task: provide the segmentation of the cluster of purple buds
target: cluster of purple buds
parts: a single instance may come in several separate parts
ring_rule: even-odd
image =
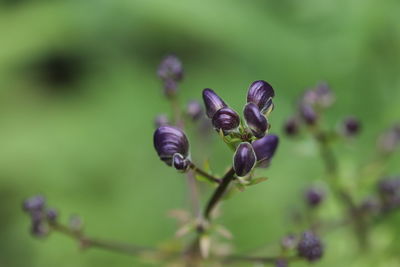
[[[47,209],[44,196],[39,195],[38,196],[34,196],[27,199],[23,202],[23,210],[29,214],[31,218],[31,232],[34,236],[41,237],[45,236],[49,230],[48,223],[53,223],[57,220],[58,214],[55,209]]]
[[[315,233],[311,231],[307,231],[303,233],[297,246],[297,251],[299,256],[311,262],[313,262],[320,259],[323,255],[324,249],[324,247],[321,241]]]
[[[163,59],[158,68],[157,73],[159,77],[162,81],[164,86],[165,94],[167,97],[171,97],[175,96],[177,92],[178,84],[183,78],[183,69],[181,61],[174,55],[168,55]]]
[[[260,80],[252,83],[248,89],[247,100],[243,113],[247,127],[241,124],[240,115],[227,105],[223,99],[216,94],[213,90],[208,88],[203,90],[203,98],[207,117],[211,119],[214,128],[225,136],[235,137],[239,137],[242,142],[237,146],[233,161],[233,167],[237,175],[241,177],[248,175],[255,166],[266,166],[274,154],[278,144],[278,137],[274,135],[267,135],[269,125],[267,117],[273,108],[273,104],[272,99],[275,94],[271,85],[264,81]]]
[[[176,127],[172,126],[160,126],[155,132],[153,137],[154,145],[160,159],[166,163],[167,165],[175,167],[178,171],[186,171],[190,165],[189,154],[189,143],[187,138],[184,132],[180,129]]]

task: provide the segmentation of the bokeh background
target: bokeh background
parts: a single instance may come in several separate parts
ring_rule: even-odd
[[[400,118],[400,2],[396,0],[279,0],[234,1],[230,0],[174,1],[158,0],[68,1],[0,0],[0,266],[152,266],[128,256],[95,250],[80,253],[75,242],[63,236],[53,235],[44,240],[33,239],[29,233],[29,219],[20,209],[24,197],[39,193],[45,194],[50,205],[60,209],[62,220],[67,221],[70,214],[79,214],[84,218],[87,234],[153,246],[172,237],[176,229],[176,222],[167,216],[168,210],[188,208],[185,178],[159,161],[152,147],[153,122],[154,116],[170,109],[162,93],[161,84],[154,72],[162,56],[172,52],[182,58],[186,74],[180,93],[182,107],[188,99],[200,99],[202,88],[214,88],[231,106],[240,111],[244,104],[247,87],[253,80],[266,79],[276,90],[276,108],[271,116],[272,132],[282,135],[281,145],[270,169],[260,174],[269,176],[270,180],[237,195],[223,205],[223,216],[218,220],[234,234],[233,245],[238,253],[276,242],[292,228],[289,213],[301,207],[302,189],[323,176],[323,168],[316,147],[309,138],[292,141],[281,134],[282,123],[294,111],[294,103],[300,92],[322,80],[328,81],[338,99],[326,119],[333,126],[347,115],[357,115],[364,123],[361,137],[336,149],[346,178],[352,180],[357,166],[373,158],[377,134]],[[349,230],[338,230],[326,236],[326,257],[314,266],[399,266],[399,216],[394,216],[374,231],[374,242],[377,248],[366,255],[360,254]],[[189,131],[194,159],[210,158],[215,173],[221,173],[231,160],[231,153],[214,135],[206,148],[194,140],[198,134],[194,128]],[[387,174],[400,173],[400,161],[395,156],[388,165]],[[327,204],[324,210],[336,210],[335,206]]]

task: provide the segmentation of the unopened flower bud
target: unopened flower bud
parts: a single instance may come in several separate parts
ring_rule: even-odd
[[[235,171],[236,174],[240,177],[246,176],[254,168],[256,161],[256,157],[255,153],[251,144],[247,142],[243,142],[238,146],[234,155],[233,163],[233,167]]]
[[[203,111],[202,112],[202,107],[198,101],[193,100],[188,102],[186,112],[189,117],[194,121],[198,120],[201,116]]]
[[[286,121],[284,125],[284,129],[285,133],[289,136],[294,136],[298,134],[299,130],[299,122],[297,118],[292,117],[287,120]]]
[[[203,99],[205,105],[207,117],[211,119],[212,119],[216,112],[223,108],[228,106],[225,103],[212,89],[207,88],[205,89],[204,89],[202,93]]]
[[[314,125],[316,122],[318,118],[318,116],[313,107],[309,105],[304,105],[303,103],[300,107],[300,114],[306,124],[310,125]]]
[[[177,82],[183,79],[183,69],[181,61],[174,55],[167,55],[161,62],[158,68],[157,73],[159,77],[163,80],[172,80]]]
[[[256,155],[257,161],[259,165],[264,166],[266,164],[268,164],[274,155],[279,143],[279,139],[278,136],[274,135],[267,135],[262,138],[254,141],[252,144],[254,151]]]
[[[163,114],[161,114],[157,116],[154,121],[156,128],[163,126],[165,126],[169,124],[169,121],[167,115]]]
[[[397,124],[392,127],[384,132],[385,133],[382,133],[378,140],[378,148],[381,152],[385,154],[389,154],[395,151],[395,149],[399,146],[400,142],[400,124]]]
[[[270,84],[265,81],[261,80],[260,80],[253,82],[248,89],[247,100],[248,103],[253,103],[257,105],[261,113],[263,113],[272,105],[272,101],[271,100],[275,95],[275,94],[274,90]]]
[[[39,211],[40,211],[44,208],[45,204],[45,199],[43,196],[39,195],[28,198],[24,201],[23,205],[23,209],[28,212]]]
[[[311,207],[315,207],[319,205],[323,200],[325,195],[321,188],[311,187],[305,193],[305,197],[307,204]]]
[[[212,123],[215,129],[218,131],[222,130],[224,134],[227,134],[232,131],[238,128],[240,121],[239,115],[232,109],[227,107],[226,107],[217,111],[214,115],[212,119]]]
[[[317,85],[317,86],[314,90],[316,94],[317,98],[317,104],[321,107],[326,108],[331,106],[335,100],[332,91],[327,83],[321,83]]]
[[[299,256],[304,258],[311,262],[318,260],[323,256],[324,247],[319,238],[311,231],[307,231],[305,232],[304,232],[301,238],[297,247],[298,254]]]
[[[189,160],[180,154],[178,153],[177,153],[173,155],[173,167],[174,167],[179,171],[183,171],[183,172],[187,170],[189,166],[190,162]]]
[[[244,117],[246,121],[248,126],[255,137],[260,138],[264,136],[266,131],[268,127],[268,123],[267,120],[263,114],[261,113],[256,104],[252,103],[249,103],[245,106],[244,111]]]
[[[357,135],[360,131],[361,125],[360,126],[360,122],[357,118],[353,117],[349,117],[345,119],[343,123],[343,131],[346,136],[353,136]]]
[[[172,166],[172,159],[174,154],[178,153],[185,157],[189,156],[188,155],[189,147],[189,143],[186,136],[183,131],[178,128],[171,126],[161,126],[155,131],[153,139],[155,148],[161,160],[165,162],[167,165]]]
[[[48,209],[46,213],[47,220],[50,222],[54,222],[56,221],[58,217],[58,213],[57,210],[53,209]]]
[[[163,81],[164,91],[165,95],[168,97],[172,97],[176,95],[178,89],[178,85],[176,81],[172,79],[167,79]]]
[[[281,243],[281,247],[285,250],[290,250],[296,247],[297,239],[295,235],[291,234],[288,235],[282,238]]]

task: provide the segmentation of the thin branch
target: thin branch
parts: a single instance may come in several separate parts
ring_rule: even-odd
[[[217,183],[219,184],[221,183],[221,179],[219,179],[205,171],[199,168],[193,163],[191,163],[189,167],[194,171],[205,178],[209,181],[213,183]]]

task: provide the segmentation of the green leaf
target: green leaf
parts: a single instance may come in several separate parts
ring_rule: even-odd
[[[258,184],[267,180],[269,179],[266,177],[260,177],[258,178],[253,178],[253,179],[249,181],[248,186],[249,186],[253,185]]]

